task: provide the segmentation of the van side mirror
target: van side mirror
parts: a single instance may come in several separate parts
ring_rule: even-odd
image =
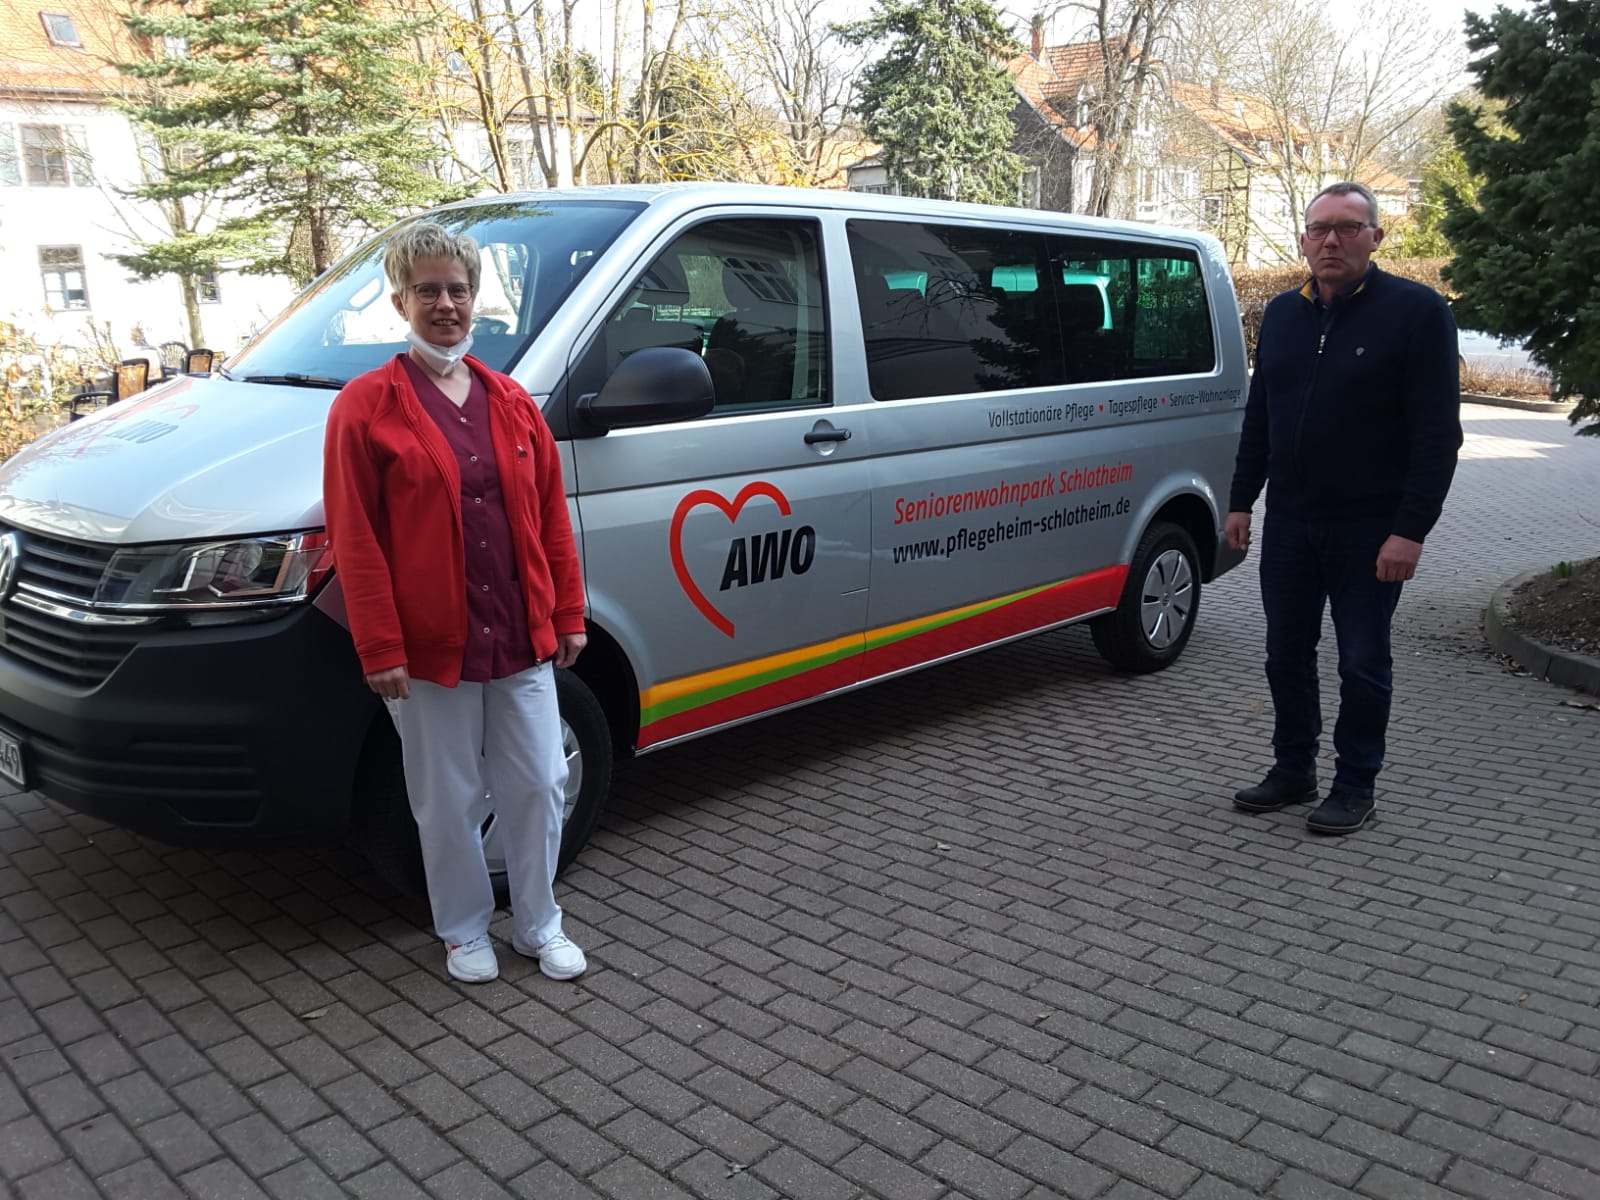
[[[610,375],[599,392],[582,395],[576,403],[576,414],[583,429],[597,436],[618,427],[669,423],[702,417],[711,411],[716,400],[713,383],[703,358],[689,350],[669,347],[646,347],[629,354]]]

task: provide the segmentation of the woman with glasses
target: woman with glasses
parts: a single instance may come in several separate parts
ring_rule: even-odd
[[[481,259],[475,242],[433,223],[415,223],[394,234],[383,257],[395,308],[408,325],[409,351],[344,386],[330,411],[323,457],[326,518],[355,645],[368,686],[384,700],[401,736],[405,779],[418,830],[435,930],[445,944],[448,974],[470,984],[496,979],[499,966],[487,932],[495,906],[481,838],[489,792],[505,852],[512,906],[512,946],[553,979],[573,979],[587,968],[583,952],[565,936],[552,885],[560,848],[566,772],[553,670],[570,666],[586,643],[583,589],[555,443],[537,407],[518,384],[469,355]]]

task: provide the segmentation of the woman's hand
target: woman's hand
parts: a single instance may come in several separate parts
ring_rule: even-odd
[[[557,635],[558,648],[552,660],[553,666],[557,668],[566,668],[571,666],[587,643],[586,633]]]
[[[366,674],[365,679],[370,689],[385,700],[395,699],[404,700],[409,698],[409,674],[406,665]]]

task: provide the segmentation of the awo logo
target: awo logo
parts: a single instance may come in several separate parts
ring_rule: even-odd
[[[816,532],[811,525],[802,526],[730,538],[718,589],[718,593],[780,580],[786,575],[803,575],[812,567],[816,552]],[[772,483],[757,481],[744,486],[731,502],[717,492],[701,489],[686,494],[677,505],[670,526],[670,552],[675,574],[682,590],[698,610],[712,625],[731,638],[735,633],[734,623],[715,606],[691,575],[683,553],[682,532],[688,513],[701,506],[710,506],[722,512],[732,525],[749,502],[759,497],[773,501],[782,517],[793,515],[787,497]]]

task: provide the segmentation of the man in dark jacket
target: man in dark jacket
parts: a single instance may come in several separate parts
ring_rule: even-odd
[[[1308,830],[1326,834],[1353,833],[1372,818],[1376,777],[1383,763],[1392,689],[1390,625],[1403,583],[1414,576],[1426,537],[1440,515],[1462,441],[1456,332],[1448,306],[1433,290],[1377,270],[1370,258],[1383,236],[1374,195],[1360,184],[1339,183],[1322,190],[1308,208],[1301,247],[1313,273],[1306,285],[1273,298],[1265,310],[1231,491],[1225,536],[1236,550],[1250,545],[1251,508],[1265,483],[1268,488],[1260,576],[1267,631],[1266,672],[1275,708],[1274,766],[1261,783],[1237,792],[1235,806],[1248,812],[1270,812],[1317,798],[1316,760],[1322,727],[1316,657],[1325,606],[1331,608],[1339,654],[1340,706],[1334,732],[1335,776],[1326,798],[1307,820]]]

